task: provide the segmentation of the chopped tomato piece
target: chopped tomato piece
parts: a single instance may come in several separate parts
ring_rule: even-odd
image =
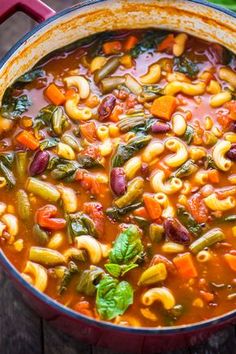
[[[80,132],[83,137],[89,142],[94,142],[96,139],[96,126],[95,122],[91,121],[92,122],[85,123],[80,125]]]
[[[61,218],[53,218],[57,213],[57,207],[53,205],[48,204],[38,209],[35,214],[35,220],[41,227],[46,228],[52,230],[58,230],[63,229],[66,225],[66,220]]]
[[[209,213],[207,208],[204,202],[200,193],[195,193],[188,201],[188,209],[189,211],[197,222],[201,223],[205,223],[207,221]]]

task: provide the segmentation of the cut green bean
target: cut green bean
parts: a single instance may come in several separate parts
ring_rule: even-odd
[[[150,239],[154,242],[159,242],[163,239],[164,233],[164,228],[163,226],[158,224],[152,223],[149,227],[149,235]]]
[[[13,173],[12,172],[8,167],[7,168],[1,160],[0,162],[0,172],[6,180],[7,182],[8,187],[11,188],[15,186],[16,182],[16,180]]]
[[[33,246],[33,247],[30,248],[29,257],[30,261],[32,261],[40,264],[44,266],[54,266],[61,265],[66,263],[65,258],[60,252],[47,248]]]
[[[31,208],[29,199],[27,194],[23,189],[19,189],[17,193],[17,202],[18,212],[19,216],[21,219],[26,221],[30,219],[31,213]]]
[[[224,234],[220,228],[214,228],[203,235],[192,243],[189,247],[190,251],[195,254],[202,250],[206,247],[208,247],[216,243],[224,240],[225,239],[225,235]]]
[[[49,201],[50,202],[55,202],[59,200],[60,196],[60,194],[56,187],[55,188],[52,184],[45,182],[42,181],[32,177],[29,177],[26,182],[26,190],[31,193],[33,193],[45,200]]]
[[[123,208],[131,204],[139,198],[140,198],[143,192],[144,184],[144,180],[140,177],[136,177],[129,185],[127,189],[127,192],[121,197],[115,200],[114,204],[119,208]]]
[[[22,181],[24,180],[27,174],[27,161],[28,159],[27,152],[17,152],[16,155],[16,167],[17,175],[19,180]]]
[[[117,88],[125,82],[125,78],[121,76],[113,76],[111,77],[105,78],[102,80],[101,81],[100,86],[101,84],[101,89],[102,93],[109,93],[113,91],[113,90]]]
[[[94,77],[95,82],[98,83],[106,77],[111,74],[115,72],[115,71],[119,66],[120,64],[119,57],[114,57],[110,59],[109,59],[103,67],[95,72]]]

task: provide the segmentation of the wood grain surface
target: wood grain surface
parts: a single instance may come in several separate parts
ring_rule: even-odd
[[[0,354],[116,354],[107,349],[94,347],[78,341],[54,329],[45,321],[36,315],[27,305],[4,273],[0,269]],[[208,341],[198,346],[161,354],[236,354],[236,338],[235,327],[232,326],[217,333],[209,337]],[[0,58],[9,50],[11,46],[35,25],[35,22],[22,13],[17,13],[0,26]],[[46,3],[57,11],[59,11],[78,2],[74,0],[44,0]],[[117,353],[121,354],[127,353]]]

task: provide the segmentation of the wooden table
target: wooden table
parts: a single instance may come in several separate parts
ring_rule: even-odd
[[[0,354],[114,354],[110,350],[93,347],[87,344],[76,341],[68,336],[54,329],[45,321],[34,313],[23,301],[19,293],[15,289],[4,273],[0,270]],[[236,354],[236,337],[235,328],[232,326],[211,336],[208,341],[199,346],[161,354]],[[17,13],[5,23],[0,26],[0,57],[22,36],[35,25],[34,21],[23,14]],[[79,2],[75,0],[43,0],[57,11]]]

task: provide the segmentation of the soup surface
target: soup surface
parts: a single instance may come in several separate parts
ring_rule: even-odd
[[[16,80],[5,93],[2,103],[0,121],[0,246],[12,263],[28,282],[57,301],[87,316],[123,325],[156,327],[187,324],[208,319],[236,309],[236,116],[236,61],[234,55],[219,45],[203,41],[184,34],[148,29],[143,31],[104,33],[84,39],[47,57],[33,69]]]

